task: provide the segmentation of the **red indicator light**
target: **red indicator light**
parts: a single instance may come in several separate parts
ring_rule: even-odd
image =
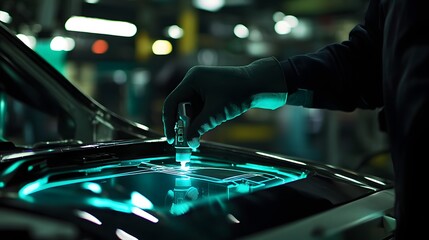
[[[108,51],[109,46],[107,42],[108,41],[102,40],[96,40],[92,45],[91,49],[94,54],[103,54]]]

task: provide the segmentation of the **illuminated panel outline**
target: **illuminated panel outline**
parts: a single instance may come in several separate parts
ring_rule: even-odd
[[[294,181],[308,177],[304,171],[299,174],[295,174],[283,171],[279,168],[269,166],[265,166],[257,164],[224,164],[208,162],[204,162],[197,160],[192,160],[191,163],[197,164],[203,164],[208,167],[191,166],[185,169],[181,168],[180,164],[174,165],[162,165],[151,163],[151,161],[158,161],[168,159],[165,157],[159,157],[157,158],[152,158],[125,160],[118,164],[114,164],[98,167],[78,170],[75,172],[85,172],[89,173],[100,172],[104,169],[135,166],[137,170],[128,171],[124,173],[110,174],[104,176],[88,177],[84,177],[77,179],[62,180],[49,182],[49,179],[53,174],[48,175],[35,181],[28,183],[19,190],[19,194],[20,198],[31,201],[30,195],[36,192],[51,188],[79,183],[106,179],[114,177],[118,177],[141,174],[152,173],[160,173],[177,176],[184,176],[195,180],[199,180],[211,183],[220,184],[233,184],[225,186],[229,188],[239,186],[244,181],[250,182],[257,186],[261,186],[268,188]],[[231,177],[220,178],[197,173],[202,170],[223,171],[235,172]],[[274,179],[277,180],[275,185],[266,186],[265,183]],[[251,180],[259,177],[259,181]],[[246,171],[243,169],[250,169],[254,171]],[[196,158],[201,160],[201,157]]]

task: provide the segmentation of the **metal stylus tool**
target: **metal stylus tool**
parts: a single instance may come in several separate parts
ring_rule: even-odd
[[[190,161],[192,150],[187,141],[187,131],[190,123],[190,119],[191,105],[189,102],[183,102],[178,105],[177,114],[177,119],[175,127],[175,134],[174,145],[176,152],[176,161],[179,162],[183,165]]]

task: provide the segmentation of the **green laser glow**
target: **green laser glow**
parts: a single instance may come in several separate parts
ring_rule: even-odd
[[[261,171],[263,171],[285,176],[291,179],[291,181],[294,181],[305,178],[307,177],[307,173],[303,172],[300,174],[299,175],[295,174],[287,173],[276,168],[271,166],[264,166],[255,164],[247,163],[245,164],[240,164],[236,166],[239,167],[256,170]]]
[[[4,137],[4,130],[6,126],[6,106],[5,95],[2,93],[0,93],[0,140],[5,140]]]
[[[136,206],[143,209],[153,209],[154,207],[153,203],[146,197],[140,193],[135,191],[134,190],[131,194],[131,203]]]
[[[251,108],[259,108],[273,110],[278,108],[282,106],[286,103],[287,99],[287,93],[261,93],[253,96],[252,95],[252,99]]]
[[[39,179],[26,185],[20,189],[19,194],[20,198],[24,198],[27,196],[36,192],[55,187],[68,185],[72,184],[85,182],[89,181],[93,181],[105,179],[115,177],[125,176],[130,174],[123,173],[119,173],[121,174],[114,174],[106,176],[92,177],[91,178],[79,179],[66,180],[54,182],[48,182],[48,180],[49,176]]]
[[[250,186],[246,184],[238,184],[236,188],[236,189],[238,193],[242,193],[242,194],[250,192]]]
[[[184,203],[179,203],[177,204],[173,203],[170,209],[170,213],[174,215],[182,215],[189,211],[189,210],[192,205],[191,203],[187,202],[182,202]]]
[[[107,208],[115,211],[127,213],[131,213],[132,205],[121,202],[116,201],[105,198],[93,197],[87,200],[87,203],[95,207],[100,208]]]
[[[29,184],[28,184],[19,191],[19,195],[22,196],[26,196],[32,193],[37,191],[42,185],[41,181],[42,182],[43,180],[41,179],[40,180],[33,182]]]
[[[100,194],[102,191],[102,189],[100,185],[96,183],[92,182],[84,182],[86,183],[82,183],[82,187],[85,189],[89,190],[97,194]]]
[[[2,177],[4,177],[10,174],[20,167],[20,166],[24,161],[22,160],[20,161],[18,161],[12,164],[7,168],[6,169],[2,174]]]

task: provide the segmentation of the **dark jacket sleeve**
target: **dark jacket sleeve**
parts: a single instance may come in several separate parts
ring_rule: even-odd
[[[374,109],[383,105],[382,90],[381,59],[381,42],[377,28],[378,24],[378,10],[375,4],[370,4],[366,13],[365,22],[354,27],[350,33],[347,41],[331,44],[313,53],[295,56],[281,62],[286,78],[288,89],[288,97],[287,104],[292,105],[299,105],[307,107],[328,109],[335,110],[352,111],[357,108],[368,109]]]

